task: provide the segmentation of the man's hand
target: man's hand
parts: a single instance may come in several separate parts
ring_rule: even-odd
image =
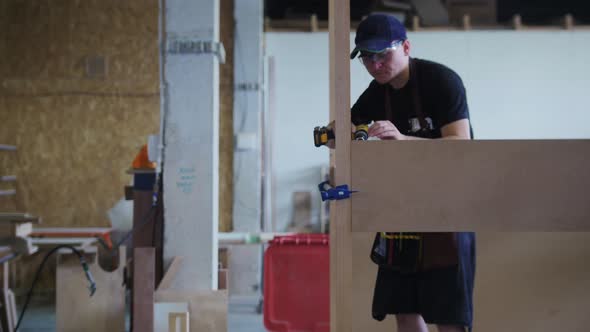
[[[368,133],[369,137],[376,137],[383,140],[405,140],[406,136],[401,133],[395,126],[391,121],[386,120],[384,121],[376,121],[369,129]]]

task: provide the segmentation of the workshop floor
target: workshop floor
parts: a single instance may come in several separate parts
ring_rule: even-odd
[[[251,297],[241,296],[239,297],[230,297],[228,313],[228,332],[266,332],[263,323],[263,319],[261,314],[257,314],[256,311],[259,301],[259,297]],[[31,303],[26,313],[18,332],[56,332],[55,327],[56,320],[54,304],[45,302],[45,303],[37,301]],[[18,308],[20,314],[20,308]]]

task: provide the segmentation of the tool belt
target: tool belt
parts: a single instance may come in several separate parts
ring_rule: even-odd
[[[458,264],[459,260],[459,256],[456,233],[440,232],[418,233],[389,233],[381,232],[376,234],[370,255],[371,260],[379,266],[405,273],[410,273],[454,266]]]

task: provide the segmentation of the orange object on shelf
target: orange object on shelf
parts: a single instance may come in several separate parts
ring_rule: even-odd
[[[151,162],[148,157],[147,144],[145,144],[137,155],[133,161],[132,166],[133,169],[145,169],[147,168],[154,169],[156,168],[156,164],[155,162]]]

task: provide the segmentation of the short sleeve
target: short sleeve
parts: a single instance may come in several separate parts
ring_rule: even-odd
[[[466,96],[465,88],[461,79],[456,73],[446,67],[441,74],[440,79],[439,102],[435,103],[436,111],[440,120],[440,125],[441,127],[453,122],[464,119],[469,119],[469,111]]]

